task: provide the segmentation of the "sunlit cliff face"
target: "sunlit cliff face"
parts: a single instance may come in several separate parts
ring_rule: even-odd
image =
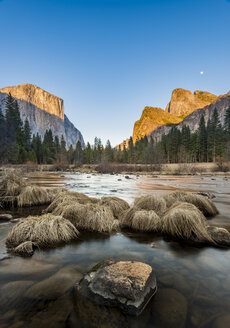
[[[191,91],[179,88],[180,89],[176,89],[172,92],[171,99],[167,106],[165,110],[160,108],[150,107],[145,107],[142,113],[140,120],[136,121],[134,126],[133,135],[133,141],[135,141],[142,138],[146,135],[148,135],[160,126],[163,126],[169,124],[174,124],[182,122],[184,118],[193,112],[210,104],[216,100],[218,97],[208,92],[196,91],[193,94]]]
[[[50,114],[55,115],[64,120],[64,109],[63,100],[60,98],[53,95],[34,85],[30,84],[22,84],[20,85],[11,87],[7,87],[0,89],[0,92],[9,94],[10,93],[14,98],[26,101],[37,107],[42,110],[46,111]]]

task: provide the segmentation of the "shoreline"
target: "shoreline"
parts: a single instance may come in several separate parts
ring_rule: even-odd
[[[230,176],[230,163],[225,163],[226,166],[221,169],[219,168],[217,163],[190,163],[168,164],[128,164],[106,163],[99,164],[84,164],[78,167],[74,165],[40,164],[23,164],[19,165],[13,164],[0,166],[0,174],[5,171],[10,170],[18,170],[22,171],[26,173],[37,172],[41,173],[50,172],[56,173],[61,172],[74,172],[90,174],[110,174],[133,175],[149,175],[178,176],[187,175],[192,176],[196,175],[201,176],[211,176],[215,175],[226,176]]]

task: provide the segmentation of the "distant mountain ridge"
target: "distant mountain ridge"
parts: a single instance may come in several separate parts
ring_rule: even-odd
[[[173,126],[175,126],[180,130],[182,130],[182,127],[185,126],[189,127],[191,132],[193,133],[197,131],[198,130],[201,117],[204,116],[205,123],[207,124],[208,120],[212,118],[215,109],[217,109],[218,114],[220,122],[222,126],[224,125],[225,115],[228,108],[230,108],[230,92],[226,94],[215,98],[217,99],[216,100],[210,104],[202,108],[198,109],[194,111],[183,119],[180,123],[176,124],[164,125],[160,126],[154,130],[148,135],[153,137],[155,141],[160,141],[163,135],[167,135],[169,133]]]
[[[0,105],[4,114],[5,110],[5,102],[9,92],[18,101],[21,119],[24,122],[27,117],[33,134],[40,134],[43,139],[46,130],[51,129],[54,136],[59,136],[59,140],[63,134],[67,147],[68,147],[72,144],[74,147],[79,140],[84,148],[84,140],[81,133],[68,119],[64,112],[64,101],[60,98],[32,84],[22,84],[20,85],[11,87],[7,87],[0,89]]]
[[[157,107],[145,107],[139,120],[135,122],[132,137],[134,143],[145,136],[154,136],[159,141],[163,134],[167,134],[173,126],[180,126],[189,124],[191,131],[195,131],[198,127],[201,114],[200,109],[207,108],[204,112],[206,119],[210,116],[215,106],[219,109],[222,122],[223,120],[223,114],[225,105],[225,101],[224,99],[229,97],[229,94],[219,97],[211,93],[204,91],[196,91],[193,93],[187,89],[178,88],[173,90],[170,101],[165,110]],[[121,148],[128,145],[128,140],[120,144]],[[205,113],[209,112],[209,114]]]

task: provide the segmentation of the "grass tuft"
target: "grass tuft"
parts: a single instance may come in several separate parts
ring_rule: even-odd
[[[129,209],[129,204],[125,201],[124,200],[117,197],[102,197],[99,203],[99,205],[109,206],[113,214],[116,219],[120,219],[119,218],[125,210]]]
[[[61,217],[54,216],[51,214],[46,214],[41,216],[35,217],[29,217],[22,220],[14,226],[8,235],[6,241],[6,245],[10,248],[14,248],[24,242],[29,241],[36,243],[37,247],[45,248],[54,247],[62,243],[67,243],[72,240],[77,238],[78,234],[78,230],[67,220]]]
[[[176,191],[174,192],[169,194],[165,196],[164,197],[165,200],[168,208],[174,204],[177,201],[185,202],[190,203],[196,206],[205,216],[210,217],[217,215],[219,212],[212,200],[207,199],[203,196],[192,193],[181,191]]]
[[[71,222],[77,229],[82,230],[92,231],[99,232],[111,232],[114,228],[114,217],[112,212],[109,207],[96,204],[87,204],[83,205],[83,204],[76,203],[75,205],[71,205],[67,206],[63,212],[63,217],[71,221]]]
[[[134,203],[134,207],[136,207],[143,210],[152,210],[156,212],[159,216],[163,214],[165,212],[166,208],[166,203],[163,197],[161,197],[154,195],[143,195],[145,196],[141,196],[135,199]]]
[[[161,227],[161,232],[165,234],[187,240],[192,240],[197,239],[203,241],[213,242],[206,229],[207,225],[207,221],[202,213],[195,205],[181,202],[179,202],[168,209],[168,210],[162,218]]]

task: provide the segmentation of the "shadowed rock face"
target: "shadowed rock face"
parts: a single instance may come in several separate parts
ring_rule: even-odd
[[[140,314],[148,302],[155,293],[156,291],[156,279],[151,267],[145,263],[128,261],[105,261],[95,272],[91,272],[84,277],[84,278],[80,283],[77,290],[80,294],[85,296],[99,304],[104,305],[121,308],[125,312],[134,315]]]
[[[27,117],[33,134],[39,134],[43,138],[46,131],[47,130],[51,129],[54,136],[58,136],[60,141],[63,134],[68,148],[72,144],[74,147],[79,140],[84,147],[84,140],[79,130],[72,124],[64,113],[64,109],[63,100],[45,91],[40,88],[30,84],[24,84],[14,87],[7,87],[0,90],[0,106],[3,110],[3,114],[5,111],[5,102],[9,91],[13,97],[18,101],[21,119],[24,123]]]

